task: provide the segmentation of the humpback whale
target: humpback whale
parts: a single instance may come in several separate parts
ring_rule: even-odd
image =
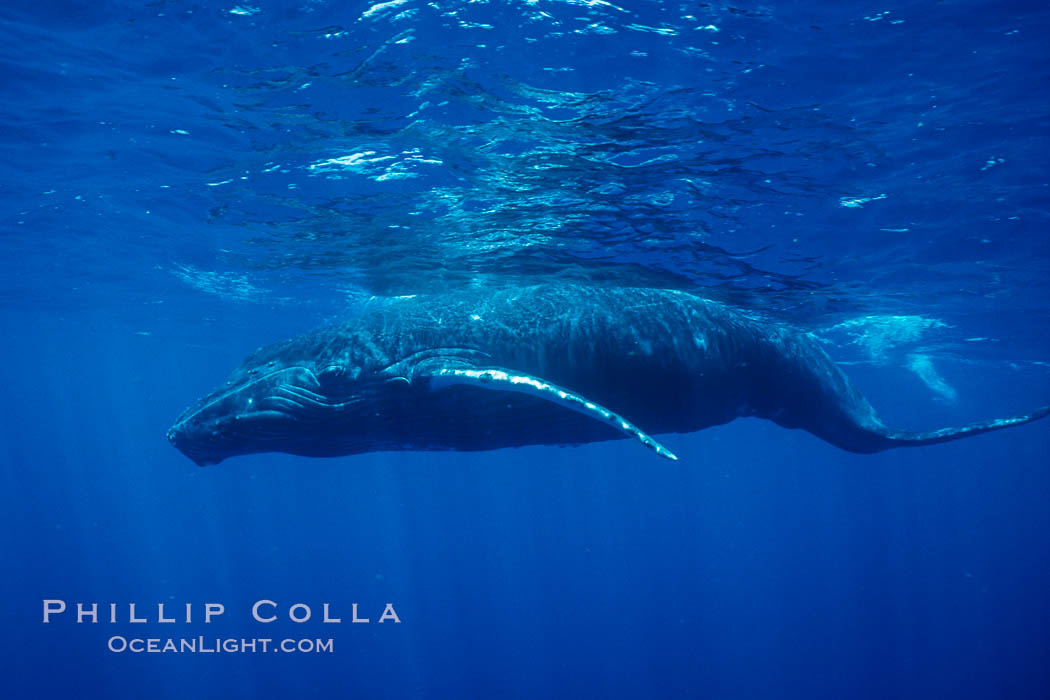
[[[753,317],[726,305],[680,291],[548,284],[495,290],[465,290],[427,296],[374,298],[353,319],[258,350],[220,387],[184,412],[167,433],[173,445],[200,466],[251,453],[282,452],[307,456],[336,456],[384,450],[486,450],[535,444],[572,445],[629,437],[664,458],[678,458],[653,435],[691,432],[746,416],[765,418],[787,428],[803,429],[838,447],[855,453],[871,453],[896,447],[931,445],[1030,422],[1050,414],[1050,405],[1021,416],[926,432],[902,432],[885,427],[870,404],[810,335]]]

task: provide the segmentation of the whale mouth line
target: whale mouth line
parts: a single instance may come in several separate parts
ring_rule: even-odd
[[[276,389],[274,393],[262,398],[262,404],[273,412],[278,412],[293,417],[298,412],[317,412],[340,411],[361,403],[365,400],[364,396],[357,396],[340,401],[311,391],[300,386],[287,384],[281,384]],[[249,418],[245,414],[242,418]]]
[[[468,362],[474,359],[491,359],[491,354],[476,348],[466,347],[448,346],[428,348],[408,354],[387,364],[377,370],[377,374],[385,375],[408,370],[420,364],[428,361],[455,360],[462,362]]]
[[[209,397],[206,403],[189,409],[178,417],[169,432],[169,440],[172,432],[192,420],[211,407],[236,393],[247,390],[268,379],[289,371],[303,370],[316,387],[320,387],[320,383],[312,369],[306,366],[296,365],[272,371],[253,378],[246,383],[238,385],[220,393]],[[281,386],[295,386],[283,382]]]

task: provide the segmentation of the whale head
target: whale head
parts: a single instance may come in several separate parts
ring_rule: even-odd
[[[281,452],[309,456],[330,456],[357,452],[381,439],[387,421],[382,421],[384,403],[400,398],[402,382],[392,381],[389,375],[365,367],[369,362],[350,360],[346,353],[339,359],[322,359],[305,348],[298,352],[295,345],[283,344],[261,350],[244,362],[224,384],[184,411],[167,432],[168,439],[176,448],[200,466],[216,464],[230,457],[261,452]]]

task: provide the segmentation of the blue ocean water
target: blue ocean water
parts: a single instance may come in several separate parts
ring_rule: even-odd
[[[1050,398],[1050,49],[1050,11],[1040,2],[605,2],[601,0],[148,3],[5,3],[0,9],[0,308],[3,601],[3,697],[375,697],[1042,698],[1050,696],[1050,481],[1048,421],[946,445],[860,456],[757,419],[663,439],[682,459],[671,465],[626,442],[474,453],[376,453],[332,460],[258,454],[200,470],[167,444],[166,427],[255,348],[345,317],[368,297],[555,281],[687,289],[814,334],[894,427],[925,429],[1024,412]],[[332,653],[112,653],[111,637],[196,637],[333,639]],[[157,623],[156,604],[193,605],[193,622]],[[258,624],[249,613],[255,600],[278,602],[279,621]],[[75,624],[75,603],[100,603],[101,622]],[[42,624],[43,600],[65,600],[70,610]],[[298,625],[286,617],[292,604],[309,604],[314,618]],[[204,604],[224,603],[226,614],[205,625]],[[387,602],[402,622],[377,623]],[[129,602],[152,620],[128,623]],[[108,603],[120,604],[120,622],[107,623]],[[342,624],[320,622],[324,602]],[[354,602],[370,624],[350,623]]]

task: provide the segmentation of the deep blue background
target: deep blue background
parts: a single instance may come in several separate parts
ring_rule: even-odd
[[[255,348],[339,317],[364,296],[549,279],[671,286],[705,293],[815,333],[894,427],[921,429],[1013,414],[1049,401],[1048,205],[1049,13],[1039,5],[992,3],[774,3],[758,5],[407,2],[383,7],[304,0],[286,4],[172,3],[6,4],[0,11],[0,302],[2,639],[4,697],[354,696],[359,697],[1050,697],[1049,425],[1042,423],[941,446],[859,457],[755,419],[663,441],[682,458],[672,465],[627,442],[467,454],[376,454],[327,461],[261,454],[198,470],[163,439],[174,417]],[[110,634],[335,637],[333,655],[116,655],[104,649]],[[164,626],[40,624],[41,600],[225,603],[221,623]],[[395,603],[402,625],[251,624],[247,609],[258,598],[332,606],[347,621],[354,601],[375,619],[385,602]]]

